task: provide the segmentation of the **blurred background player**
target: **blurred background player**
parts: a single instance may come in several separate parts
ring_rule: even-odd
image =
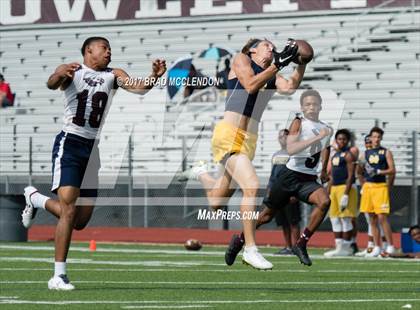
[[[215,162],[221,164],[223,168],[222,175],[216,179],[209,174],[206,163],[200,162],[182,173],[178,180],[197,179],[202,183],[208,197],[210,206],[214,209],[222,208],[235,191],[235,186],[231,186],[232,182],[238,184],[243,194],[240,209],[241,213],[255,211],[256,203],[256,197],[259,187],[259,181],[252,163],[255,154],[259,122],[268,102],[276,91],[283,94],[292,94],[299,86],[304,74],[306,65],[298,65],[290,76],[288,80],[278,74],[279,70],[288,65],[297,55],[298,48],[294,39],[289,39],[283,51],[277,52],[273,43],[265,39],[250,39],[241,50],[233,59],[227,82],[228,91],[223,119],[214,128],[212,140],[212,149]],[[257,269],[271,269],[272,265],[259,252],[255,243],[255,220],[243,219],[243,225],[244,237],[241,241],[245,246],[243,262]]]
[[[58,195],[58,200],[40,194],[37,189],[31,186],[26,187],[24,193],[26,201],[26,206],[22,214],[22,223],[27,229],[31,226],[38,208],[43,208],[58,218],[55,234],[55,259],[54,276],[48,281],[48,288],[55,290],[73,290],[74,286],[69,281],[66,271],[66,262],[73,229],[80,230],[86,227],[91,217],[94,206],[93,199],[97,196],[98,174],[100,163],[99,153],[97,141],[99,130],[111,92],[119,86],[126,90],[141,94],[145,93],[154,86],[145,79],[135,83],[129,84],[129,75],[121,69],[107,67],[111,61],[111,49],[108,39],[101,37],[90,37],[84,41],[81,51],[83,58],[83,64],[73,63],[60,65],[49,78],[47,84],[48,88],[54,90],[59,88],[64,91],[65,99],[64,124],[63,129],[56,137],[53,149],[53,182],[51,191]],[[163,75],[166,70],[165,60],[155,60],[152,65],[152,73],[148,78],[157,78]],[[79,197],[90,197],[79,201]],[[82,205],[75,204],[83,201]]]
[[[295,197],[291,197],[288,204],[278,207],[275,217],[275,221],[278,227],[281,227],[283,232],[286,246],[274,254],[278,255],[293,255],[291,248],[297,241],[300,235],[300,229],[299,225],[301,218],[300,201]],[[289,154],[287,152],[287,136],[290,130],[286,129],[279,130],[278,139],[281,149],[273,154],[272,159],[272,168],[270,177],[266,192],[266,197],[268,197],[273,183],[282,167],[285,166],[289,158]],[[269,199],[263,201],[263,204],[270,203]]]
[[[371,253],[367,253],[365,257],[375,257],[381,254],[380,239],[380,232],[378,228],[378,223],[382,226],[387,243],[386,253],[391,254],[395,252],[393,244],[391,227],[388,220],[390,212],[390,191],[394,181],[396,172],[392,152],[380,145],[384,132],[380,127],[373,127],[369,133],[372,144],[372,148],[365,151],[365,160],[362,164],[364,165],[364,174],[360,178],[363,193],[361,201],[360,211],[369,213],[369,217],[374,243],[374,247]]]
[[[366,249],[360,252],[356,253],[356,256],[360,256],[362,257],[371,252],[372,252],[374,245],[373,238],[370,221],[369,218],[369,214],[368,212],[364,212],[365,219],[368,226],[368,243]],[[363,181],[364,170],[362,165],[358,165],[356,169],[356,173],[360,183],[361,185]],[[370,135],[366,135],[364,139],[364,142],[365,150],[368,150],[372,148],[372,143],[370,139]],[[359,153],[358,161],[362,163],[365,161],[365,154],[364,152],[360,154]],[[386,241],[384,237],[383,236],[383,231],[382,227],[379,225],[380,232],[382,239],[383,243],[381,244],[386,245]],[[362,198],[363,195],[363,191],[364,190],[360,189],[360,194]]]
[[[269,202],[259,215],[257,222],[257,228],[262,225],[271,221],[276,213],[276,208],[284,206],[289,203],[291,196],[314,206],[308,225],[292,248],[292,252],[298,257],[301,263],[310,266],[312,262],[307,252],[307,243],[313,234],[322,222],[330,206],[330,200],[327,190],[317,182],[318,167],[322,157],[321,179],[324,183],[328,180],[327,165],[329,158],[329,145],[333,130],[326,124],[319,120],[319,114],[322,109],[322,98],[316,90],[307,90],[300,96],[300,104],[303,117],[296,117],[291,124],[287,141],[287,151],[290,157],[286,165],[281,168],[273,181],[269,195],[265,200]],[[240,237],[234,235],[225,253],[226,261],[232,264],[242,247]]]
[[[354,156],[350,151],[349,143],[351,139],[351,134],[349,130],[345,129],[339,129],[335,135],[335,153],[330,159],[331,164],[330,193],[331,205],[329,213],[330,220],[332,225],[332,229],[334,233],[336,249],[323,254],[328,257],[337,256],[349,256],[353,254],[353,249],[351,248],[353,232],[352,218],[355,218],[357,213],[357,191],[355,187],[355,173]]]
[[[351,138],[349,144],[349,150],[350,154],[352,154],[353,158],[353,162],[355,169],[354,168],[355,175],[356,177],[357,171],[357,167],[360,152],[358,147],[356,145],[356,136],[354,132],[350,130],[351,136]],[[358,207],[357,210],[353,217],[351,219],[353,228],[352,231],[351,246],[353,253],[354,254],[355,254],[360,251],[359,250],[357,243],[357,232],[358,234],[357,219],[359,214]]]

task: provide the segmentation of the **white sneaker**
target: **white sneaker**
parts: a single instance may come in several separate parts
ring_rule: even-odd
[[[273,267],[272,263],[271,263],[264,258],[259,252],[256,246],[254,246],[254,247],[246,249],[243,252],[242,260],[244,264],[250,265],[252,267],[256,269],[265,270],[271,270]]]
[[[61,290],[65,291],[74,290],[75,288],[70,282],[66,275],[58,275],[60,276],[55,276],[51,278],[48,282],[48,289],[53,290]]]
[[[37,210],[33,205],[31,198],[32,195],[38,192],[36,188],[32,186],[25,187],[24,192],[24,193],[26,204],[25,208],[22,213],[22,223],[25,228],[30,228],[33,223]]]
[[[338,252],[338,250],[336,247],[335,249],[328,251],[323,254],[325,257],[332,257],[336,255],[334,254]]]
[[[372,251],[372,252],[366,254],[365,257],[371,258],[373,257],[377,257],[379,256],[381,252],[381,248],[379,246],[375,246]]]
[[[195,180],[199,180],[199,176],[204,173],[208,173],[208,163],[205,161],[198,161],[190,168],[180,173],[177,178],[179,182],[184,182],[191,179]]]
[[[336,245],[335,249],[325,252],[324,255],[326,257],[331,257],[335,256],[335,254],[339,251],[339,247],[340,248],[343,241],[341,240],[343,239],[336,239],[335,241],[335,245]]]
[[[365,257],[367,254],[372,252],[373,248],[366,248],[366,249],[360,252],[358,252],[354,255],[357,257]]]
[[[340,247],[339,247],[337,251],[333,256],[336,257],[343,257],[352,256],[353,254],[351,247],[351,243],[349,242],[343,242]]]

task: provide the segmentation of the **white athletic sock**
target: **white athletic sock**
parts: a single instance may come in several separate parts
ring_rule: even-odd
[[[367,247],[369,248],[373,248],[374,246],[374,242],[372,241],[368,241],[368,243]]]
[[[244,250],[247,252],[253,251],[257,251],[258,250],[256,246],[257,245],[253,245],[251,246],[245,246]]]
[[[34,193],[31,197],[31,202],[32,202],[34,207],[37,208],[41,208],[45,209],[45,205],[48,199],[49,201],[50,197],[43,195],[38,192],[36,193]]]
[[[336,248],[337,250],[342,243],[343,243],[343,239],[341,238],[336,238],[335,241]]]
[[[66,275],[66,262],[55,262],[54,275],[56,277],[60,275]]]
[[[382,243],[382,249],[385,251],[389,245],[388,242],[384,241]]]

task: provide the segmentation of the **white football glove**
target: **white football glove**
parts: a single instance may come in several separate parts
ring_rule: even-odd
[[[347,195],[343,195],[340,201],[340,212],[342,212],[347,208],[349,200],[349,196]]]

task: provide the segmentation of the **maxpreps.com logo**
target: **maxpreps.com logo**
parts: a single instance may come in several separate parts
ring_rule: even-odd
[[[98,77],[90,78],[88,77],[83,79],[85,82],[87,84],[92,87],[96,87],[98,84],[101,85],[106,81],[104,79],[100,77]]]

